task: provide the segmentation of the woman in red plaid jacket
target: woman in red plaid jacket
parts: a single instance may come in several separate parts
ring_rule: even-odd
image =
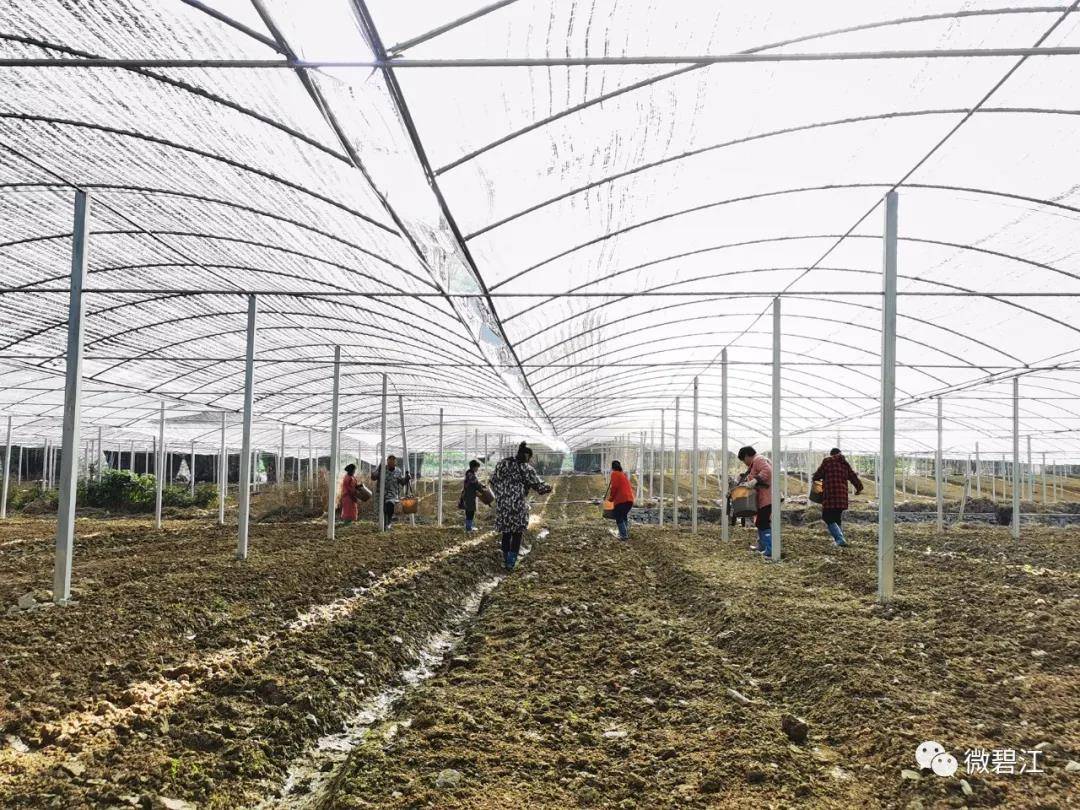
[[[822,519],[838,547],[844,547],[846,543],[841,525],[843,511],[849,507],[848,492],[848,482],[854,485],[856,494],[862,493],[863,485],[858,476],[838,448],[833,448],[812,476],[815,481],[823,481]]]

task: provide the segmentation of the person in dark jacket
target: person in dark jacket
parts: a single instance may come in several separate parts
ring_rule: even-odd
[[[465,511],[465,532],[474,532],[474,521],[477,504],[477,498],[482,486],[479,480],[477,473],[481,465],[478,460],[471,460],[465,475],[462,491],[459,501],[459,508]]]
[[[838,448],[832,448],[828,457],[823,460],[812,476],[813,481],[823,481],[822,519],[837,547],[844,547],[846,542],[842,529],[842,515],[849,505],[848,483],[853,484],[856,494],[862,493],[863,485],[858,476]]]

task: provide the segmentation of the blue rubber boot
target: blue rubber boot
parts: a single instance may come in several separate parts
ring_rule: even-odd
[[[518,555],[518,553],[512,551],[508,553],[507,565],[507,569],[512,571],[515,568]]]
[[[846,541],[841,526],[836,523],[828,523],[827,528],[837,547],[842,547],[846,546]]]
[[[759,542],[759,546],[764,557],[768,558],[771,557],[771,542],[772,536],[771,529],[758,529]]]
[[[470,532],[473,530],[473,520],[469,519],[465,519],[465,531]]]

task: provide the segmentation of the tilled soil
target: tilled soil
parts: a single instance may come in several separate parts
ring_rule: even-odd
[[[621,545],[600,528],[557,529],[493,596],[464,642],[466,658],[416,691],[401,707],[396,720],[411,719],[411,727],[388,742],[376,735],[356,752],[323,807],[601,807],[965,806],[1062,807],[1078,803],[1080,776],[1065,771],[1066,762],[1080,758],[1080,576],[1060,564],[1074,544],[1067,533],[1044,530],[1029,540],[1024,562],[1011,569],[983,559],[1006,555],[1007,533],[982,530],[939,550],[979,549],[982,556],[944,557],[902,552],[897,561],[898,600],[888,610],[876,607],[873,533],[858,528],[851,532],[852,548],[835,552],[822,531],[788,530],[783,563],[768,566],[745,550],[748,532],[726,547],[709,531],[698,537],[638,527],[630,544]],[[1042,774],[966,775],[962,753],[975,748],[1039,749]],[[952,779],[919,772],[913,753],[923,740],[938,740],[961,760],[961,771]],[[792,740],[782,728],[785,714],[807,721],[807,741]],[[920,547],[930,534],[914,531],[901,539]]]
[[[210,806],[234,807],[264,794],[300,749],[408,663],[417,639],[428,632],[480,578],[496,569],[492,544],[456,532],[399,528],[382,537],[362,527],[339,528],[338,541],[329,546],[319,525],[253,529],[250,558],[242,564],[232,559],[232,530],[167,527],[163,534],[118,521],[97,532],[83,530],[76,552],[75,604],[0,617],[0,722],[7,744],[0,747],[0,806],[77,807],[178,796]],[[0,548],[0,585],[8,598],[48,579],[52,556],[45,541],[27,536]]]
[[[1080,776],[1063,768],[1080,757],[1080,553],[1071,531],[1028,527],[1018,544],[1001,528],[959,526],[940,537],[923,525],[898,528],[897,599],[886,609],[875,603],[874,528],[849,526],[850,548],[836,551],[819,525],[784,529],[784,562],[770,566],[745,549],[753,530],[735,529],[732,544],[722,545],[715,525],[698,535],[635,525],[629,545],[614,540],[590,500],[605,492],[601,476],[560,477],[545,509],[552,533],[533,541],[531,555],[484,600],[464,636],[432,679],[412,689],[310,800],[322,807],[782,807],[1076,806]],[[235,531],[183,521],[154,532],[144,521],[81,521],[74,573],[75,605],[0,615],[0,807],[273,807],[290,766],[323,735],[336,733],[374,696],[397,684],[432,634],[459,618],[464,597],[499,572],[495,538],[428,526],[400,526],[382,537],[364,525],[340,528],[332,546],[320,521],[253,526],[250,560],[234,561]],[[51,575],[53,523],[22,519],[0,525],[0,597],[5,608],[32,588],[43,601]],[[974,747],[1041,750],[1042,775],[964,774],[963,752]],[[913,749],[928,738],[939,741],[962,761],[952,779],[918,772]]]

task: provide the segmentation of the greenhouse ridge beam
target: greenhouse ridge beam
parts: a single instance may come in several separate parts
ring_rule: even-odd
[[[711,65],[716,64],[884,60],[901,59],[952,58],[962,59],[1041,56],[1048,57],[1080,55],[1080,46],[976,48],[813,52],[788,54],[740,53],[705,55],[660,55],[585,57],[403,59],[363,60],[291,60],[190,58],[186,59],[154,59],[0,58],[0,67],[158,68],[247,69],[332,69],[349,68],[372,69],[423,68],[582,67],[682,64],[693,65]]]

